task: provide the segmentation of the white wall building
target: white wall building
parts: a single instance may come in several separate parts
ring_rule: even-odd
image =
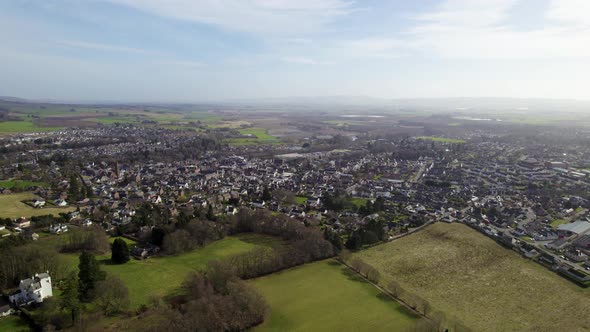
[[[27,305],[33,303],[42,303],[44,299],[51,297],[53,296],[51,278],[48,273],[43,273],[37,274],[32,278],[21,280],[19,285],[19,289],[10,295],[9,296],[9,301],[16,305]]]

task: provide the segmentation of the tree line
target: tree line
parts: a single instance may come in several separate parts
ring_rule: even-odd
[[[412,331],[425,332],[448,331],[451,326],[453,331],[470,331],[457,317],[447,318],[443,312],[434,309],[428,301],[421,297],[404,289],[398,282],[392,280],[383,285],[384,280],[378,270],[358,257],[353,257],[350,251],[344,250],[339,255],[337,259],[359,274],[374,284],[378,286],[388,294],[397,300],[421,315],[423,319],[418,320]]]

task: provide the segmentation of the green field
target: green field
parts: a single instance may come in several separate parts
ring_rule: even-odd
[[[400,331],[407,330],[413,327],[415,322],[415,316],[395,301],[385,296],[375,287],[361,279],[347,268],[333,260],[326,260],[294,268],[250,281],[257,288],[262,292],[270,306],[270,315],[261,326],[254,329],[256,331]]]
[[[308,199],[307,197],[303,196],[296,196],[295,199],[295,203],[300,204],[306,204],[306,203]]]
[[[25,120],[21,121],[10,121],[0,122],[0,133],[13,133],[32,132],[49,131],[62,129],[59,127],[44,127],[38,126],[30,120]]]
[[[222,123],[223,117],[210,112],[196,109],[192,106],[174,107],[149,107],[145,109],[138,107],[111,107],[103,106],[95,107],[79,105],[42,104],[30,103],[18,104],[0,101],[0,106],[10,110],[13,118],[19,118],[23,121],[9,120],[11,121],[0,122],[0,134],[5,134],[57,130],[66,127],[91,126],[96,124],[133,123],[139,123],[145,120],[153,121],[160,125],[170,125],[185,124],[198,121],[209,124]]]
[[[560,225],[569,223],[569,221],[561,219],[557,219],[553,221],[552,221],[550,225],[554,228],[556,228]]]
[[[258,145],[273,144],[277,144],[281,143],[281,140],[275,137],[268,134],[264,128],[247,128],[238,130],[240,134],[245,135],[251,135],[251,138],[236,138],[228,139],[227,141],[229,144],[238,146],[243,145]]]
[[[352,197],[350,200],[350,201],[354,206],[358,208],[362,206],[366,206],[366,205],[369,200],[370,199],[357,197]]]
[[[0,217],[5,218],[18,218],[22,216],[27,217],[52,214],[57,216],[59,213],[73,211],[74,207],[60,208],[54,207],[34,208],[21,202],[24,200],[31,200],[39,197],[31,193],[16,193],[18,194],[0,195]]]
[[[235,254],[246,252],[260,245],[265,246],[273,246],[278,245],[282,242],[277,238],[258,234],[242,234],[235,236],[227,237],[201,248],[175,256],[154,257],[143,260],[132,259],[127,263],[119,265],[110,264],[110,253],[96,257],[102,263],[101,268],[109,274],[117,276],[125,282],[129,290],[131,306],[135,308],[147,302],[151,296],[163,296],[174,293],[178,289],[189,272],[204,269],[210,260],[226,257]],[[52,247],[59,249],[66,238],[66,234],[58,236],[52,236],[36,242],[43,247]],[[78,263],[78,254],[59,254],[69,266],[75,269]],[[135,242],[128,239],[124,239],[132,249]],[[116,238],[111,238],[111,243]]]
[[[466,141],[464,140],[448,138],[439,137],[427,136],[420,136],[415,138],[422,140],[428,140],[436,142],[447,143],[465,143]]]
[[[26,322],[21,318],[17,316],[7,316],[9,317],[0,318],[0,331],[13,332],[27,331],[31,331],[31,330]]]
[[[414,234],[361,252],[357,255],[380,271],[384,285],[393,279],[409,292],[428,300],[434,309],[445,312],[447,317],[456,316],[474,331],[580,331],[590,329],[590,293],[536,263],[522,257],[516,253],[501,246],[492,240],[464,225],[456,224],[437,223]]]
[[[19,189],[23,190],[27,188],[32,186],[36,186],[47,187],[47,183],[22,180],[0,180],[0,188],[5,188],[13,190],[14,189]]]

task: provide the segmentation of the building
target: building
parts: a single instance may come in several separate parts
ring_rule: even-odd
[[[559,225],[557,228],[560,235],[561,236],[568,236],[584,234],[589,232],[590,230],[590,222],[584,221],[575,221],[577,222],[567,224]]]
[[[42,273],[40,274],[35,274],[35,276],[28,279],[21,280],[19,286],[18,290],[9,295],[9,301],[13,304],[18,306],[27,305],[33,303],[42,303],[44,299],[51,297],[53,296],[51,278],[48,273]]]

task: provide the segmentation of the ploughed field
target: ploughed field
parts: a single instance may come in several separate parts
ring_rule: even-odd
[[[395,280],[404,289],[427,300],[434,309],[444,312],[448,318],[456,317],[474,331],[577,331],[590,329],[590,290],[581,288],[541,266],[500,245],[469,227],[461,224],[436,223],[417,233],[355,254],[381,272],[383,285]]]
[[[263,324],[253,330],[258,331],[403,331],[413,328],[417,318],[410,312],[395,301],[381,293],[378,289],[360,278],[352,271],[334,260],[330,259],[304,265],[255,279],[250,281],[265,297],[270,307],[270,314]]]

